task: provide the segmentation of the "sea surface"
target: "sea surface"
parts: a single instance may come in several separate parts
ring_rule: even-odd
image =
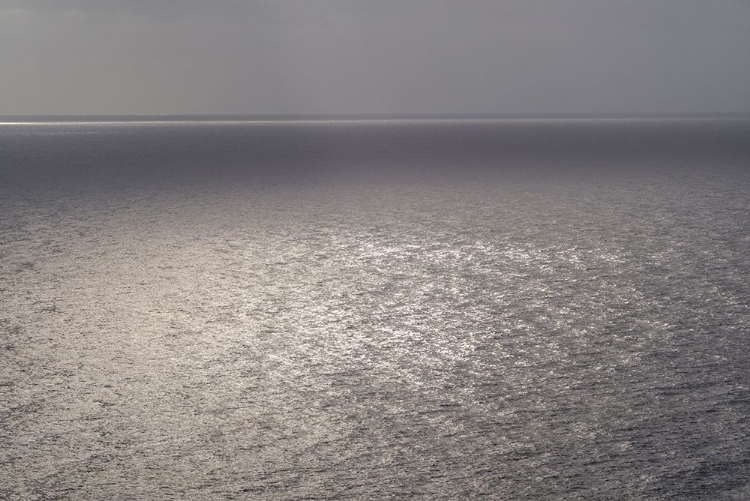
[[[155,120],[0,123],[0,499],[421,499],[750,500],[750,119],[705,117],[693,119],[320,120]]]

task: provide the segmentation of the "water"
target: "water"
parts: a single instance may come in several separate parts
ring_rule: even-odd
[[[750,495],[750,182],[747,122],[735,121],[612,121],[453,123],[169,123],[1,125],[0,139],[0,499],[382,499],[391,497],[529,499],[747,499]]]

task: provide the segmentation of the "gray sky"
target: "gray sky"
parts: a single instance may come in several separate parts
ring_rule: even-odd
[[[750,2],[741,0],[327,0],[0,0],[0,114],[298,113],[605,113],[750,112]]]

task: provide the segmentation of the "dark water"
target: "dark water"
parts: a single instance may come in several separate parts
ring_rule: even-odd
[[[749,499],[750,489],[750,122],[741,120],[248,123],[78,124],[0,125],[0,499],[382,499],[408,497],[435,499]]]

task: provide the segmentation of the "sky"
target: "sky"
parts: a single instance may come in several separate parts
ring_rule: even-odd
[[[604,114],[750,112],[750,2],[743,0],[109,0],[0,0],[0,115],[39,114],[342,114],[379,113]]]

